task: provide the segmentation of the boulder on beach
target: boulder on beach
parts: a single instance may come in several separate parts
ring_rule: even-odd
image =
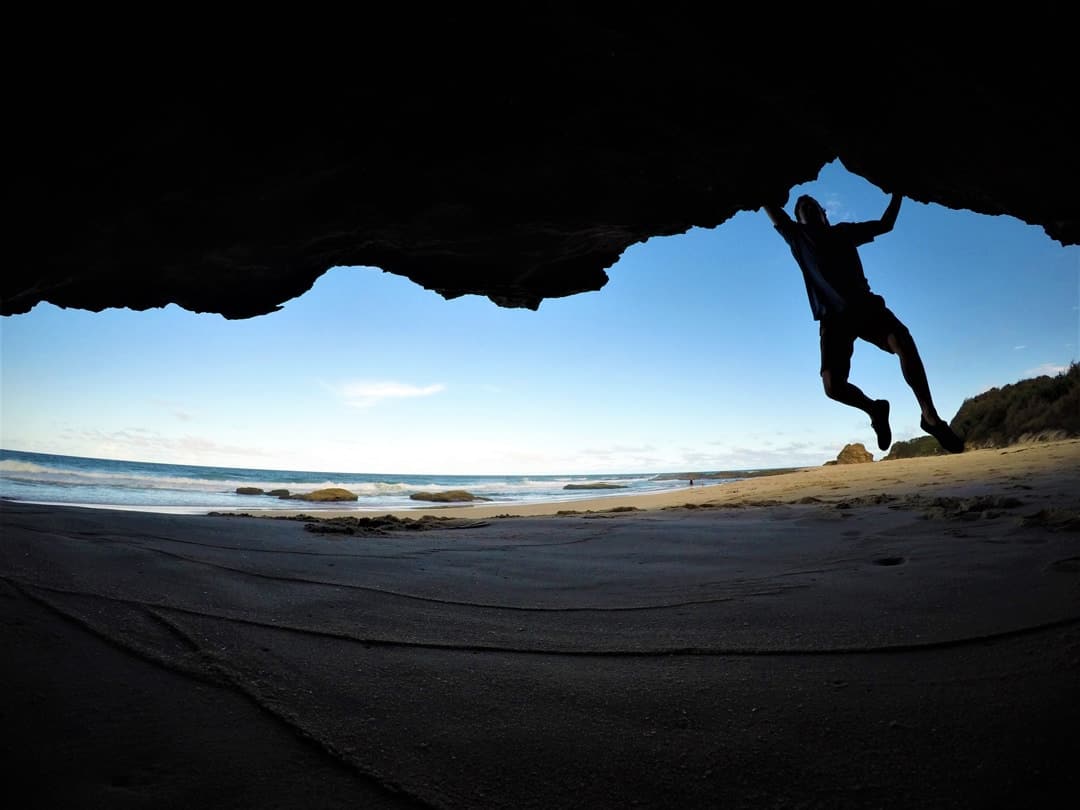
[[[241,495],[259,495],[264,494],[264,490],[257,487],[245,487],[236,487],[235,493]]]
[[[450,491],[432,492],[418,492],[410,495],[410,499],[420,501],[443,502],[458,502],[487,501],[491,499],[475,495],[465,490],[448,490]]]
[[[564,490],[592,490],[628,488],[624,485],[615,484],[604,482],[593,482],[595,483],[573,484],[568,484],[563,487]]]
[[[873,455],[868,451],[862,443],[852,443],[845,446],[838,455],[836,460],[826,462],[824,466],[872,462],[874,459]]]
[[[290,499],[314,502],[353,501],[358,500],[358,496],[351,492],[342,488],[326,488],[303,494],[298,494],[281,496],[282,499]]]

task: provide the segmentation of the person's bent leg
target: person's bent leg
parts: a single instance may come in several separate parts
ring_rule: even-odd
[[[827,369],[821,373],[824,390],[827,397],[843,404],[858,408],[873,417],[875,411],[875,400],[871,399],[859,388],[847,380],[845,376]]]
[[[836,374],[828,370],[823,370],[821,375],[826,395],[831,399],[859,409],[866,413],[871,418],[871,425],[875,432],[879,449],[883,451],[887,450],[891,444],[891,428],[889,423],[890,403],[885,399],[873,400],[856,386],[845,379],[839,379]]]
[[[850,361],[854,345],[854,336],[835,325],[823,321],[821,327],[821,378],[826,396],[843,404],[860,409],[869,416],[876,435],[879,449],[887,450],[891,443],[891,429],[889,425],[889,414],[890,406],[887,400],[876,400],[869,397],[859,388],[848,380]]]
[[[899,358],[902,374],[915,396],[921,409],[923,420],[931,424],[941,421],[933,401],[924,365],[914,340],[907,329],[903,328],[890,332],[887,337],[888,348]]]
[[[933,401],[924,365],[914,340],[907,329],[904,327],[890,332],[887,338],[888,346],[899,358],[903,377],[915,395],[922,412],[920,423],[921,429],[936,438],[943,448],[952,453],[962,452],[965,444],[952,430],[950,426],[939,416]]]

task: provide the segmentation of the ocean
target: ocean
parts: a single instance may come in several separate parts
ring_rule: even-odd
[[[490,500],[475,503],[515,505],[558,502],[684,489],[689,481],[667,475],[641,474],[595,475],[492,476],[385,474],[253,469],[136,462],[25,452],[0,449],[0,498],[35,503],[121,509],[174,514],[202,514],[222,510],[275,509],[315,513],[320,510],[371,512],[427,508],[433,504],[409,498],[414,493],[462,490]],[[241,487],[255,487],[265,491],[284,489],[295,495],[332,487],[341,487],[359,496],[356,501],[323,503],[288,500],[268,495],[240,495],[235,491]],[[600,483],[616,485],[616,489],[577,489],[583,486]],[[740,479],[736,476],[729,478],[709,478],[709,484]]]

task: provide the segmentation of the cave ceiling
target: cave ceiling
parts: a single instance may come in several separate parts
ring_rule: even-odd
[[[1001,49],[963,49],[904,55],[866,53],[860,63],[830,67],[794,48],[751,58],[723,47],[716,30],[689,20],[632,26],[567,21],[536,14],[528,40],[494,42],[480,30],[440,38],[429,32],[384,42],[374,34],[353,52],[283,64],[270,60],[238,60],[215,72],[169,61],[100,65],[88,60],[7,84],[9,262],[0,282],[0,315],[24,314],[41,302],[77,309],[180,307],[239,320],[269,313],[308,290],[332,266],[365,266],[404,276],[445,297],[479,294],[502,306],[536,309],[544,299],[602,289],[609,269],[630,245],[655,237],[720,226],[735,214],[781,199],[834,160],[881,188],[924,203],[1023,220],[1063,246],[1080,243],[1074,54],[1050,44],[1026,58],[1003,58]]]

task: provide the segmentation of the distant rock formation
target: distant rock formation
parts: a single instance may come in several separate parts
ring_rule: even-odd
[[[872,454],[868,451],[862,443],[852,443],[845,446],[838,455],[836,460],[826,462],[824,466],[862,463],[873,462],[874,458]]]
[[[276,489],[265,492],[262,488],[256,487],[245,486],[236,488],[235,493],[241,495],[266,495],[274,497],[283,498],[289,497],[289,489]]]
[[[456,502],[489,501],[489,498],[478,496],[463,490],[448,490],[450,491],[432,492],[418,492],[410,495],[410,499],[420,501],[443,502]]]
[[[304,494],[300,494],[281,496],[281,499],[299,500],[313,502],[350,501],[354,501],[358,500],[358,495],[342,488],[326,488]]]
[[[624,485],[602,482],[594,482],[596,483],[572,484],[568,484],[563,487],[564,490],[590,490],[615,489],[628,488]]]

